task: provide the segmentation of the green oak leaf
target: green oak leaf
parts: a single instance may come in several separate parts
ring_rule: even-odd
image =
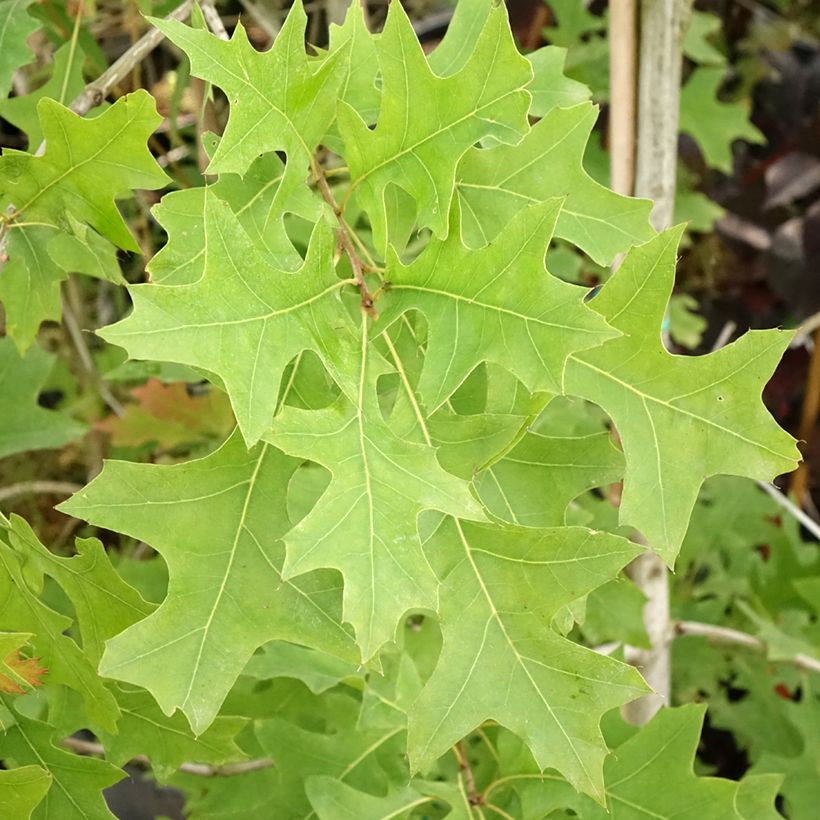
[[[105,239],[124,250],[139,250],[116,206],[114,199],[133,189],[155,189],[163,186],[167,179],[147,149],[146,141],[160,121],[153,98],[143,89],[119,99],[97,117],[83,119],[50,98],[41,99],[37,108],[47,148],[42,156],[7,149],[0,158],[0,208],[14,207],[8,231],[7,250],[9,259],[0,278],[0,299],[5,305],[8,316],[8,331],[22,352],[32,343],[41,321],[60,318],[59,285],[67,270],[47,252],[59,234],[75,235],[74,224],[89,225]]]
[[[588,100],[591,92],[585,85],[564,75],[564,66],[567,54],[566,49],[555,46],[546,46],[528,55],[527,58],[532,65],[534,77],[528,89],[532,96],[530,115],[534,117],[543,117],[556,107],[570,107]]]
[[[647,688],[633,668],[570,642],[550,629],[552,618],[561,608],[615,577],[622,567],[640,552],[640,548],[620,537],[576,527],[544,530],[461,523],[456,520],[445,523],[428,543],[428,553],[442,573],[440,620],[444,643],[439,663],[408,715],[408,748],[412,770],[426,769],[456,742],[486,720],[495,720],[525,739],[541,768],[557,768],[576,788],[604,801],[602,765],[607,752],[598,724],[606,711],[640,696]]]
[[[333,719],[326,731],[311,730],[280,718],[257,721],[255,728],[257,739],[265,753],[271,756],[279,776],[277,785],[272,795],[283,817],[304,817],[310,814],[310,804],[305,794],[306,781],[311,777],[322,775],[329,776],[356,789],[373,789],[384,791],[391,785],[406,784],[408,777],[404,754],[405,740],[403,728],[370,729],[356,725],[356,702],[345,696],[329,693],[327,706],[332,709]]]
[[[228,204],[244,229],[262,251],[266,252],[271,263],[282,270],[297,271],[302,264],[302,259],[287,236],[281,216],[286,212],[294,213],[315,223],[321,212],[321,203],[317,196],[304,187],[286,192],[281,186],[286,167],[276,153],[269,153],[258,158],[241,178],[238,174],[222,174],[216,182],[207,187],[191,188],[170,192],[151,211],[168,235],[168,242],[150,261],[147,267],[153,283],[169,285],[193,284],[201,280],[205,267],[207,242],[206,223],[206,209],[214,195]]]
[[[0,103],[0,117],[13,124],[27,135],[30,148],[35,151],[43,139],[43,134],[37,108],[40,99],[47,98],[55,100],[64,105],[68,105],[84,89],[83,66],[85,56],[81,48],[69,42],[57,49],[54,54],[51,76],[45,83],[30,93],[12,98]]]
[[[85,426],[61,412],[46,409],[37,405],[37,398],[56,358],[39,347],[31,348],[23,358],[18,353],[11,338],[0,339],[0,458],[19,452],[30,450],[59,447],[84,434]]]
[[[56,233],[48,239],[48,253],[54,263],[67,272],[84,274],[91,277],[121,285],[126,283],[120,269],[115,246],[91,228],[77,220],[70,212],[67,219],[71,232]]]
[[[495,3],[494,0],[460,0],[455,5],[452,16],[441,41],[427,58],[430,69],[439,77],[450,77],[462,70],[469,61],[477,45]]]
[[[237,432],[220,449],[205,458],[172,467],[109,461],[96,479],[59,508],[65,512],[147,542],[166,559],[170,575],[168,596],[155,612],[108,641],[100,668],[102,674],[148,689],[168,716],[180,707],[196,734],[202,734],[212,723],[226,695],[257,647],[275,638],[313,646],[350,660],[356,658],[352,642],[339,621],[340,582],[333,573],[317,573],[296,582],[282,580],[283,549],[279,539],[290,527],[286,511],[287,484],[298,464],[265,443],[248,452]]]
[[[624,488],[620,511],[620,522],[637,528],[671,566],[680,548],[700,486],[707,477],[722,473],[766,480],[793,469],[800,456],[792,437],[778,427],[758,397],[792,336],[779,330],[751,331],[732,344],[705,356],[676,356],[667,352],[661,340],[661,327],[674,280],[676,250],[683,230],[678,226],[631,250],[619,269],[590,304],[624,336],[603,344],[599,349],[572,355],[566,367],[565,385],[568,392],[597,403],[609,414],[618,430],[626,460]]]
[[[28,36],[38,29],[40,23],[26,12],[34,0],[0,0],[0,100],[5,100],[11,88],[14,71],[32,60],[33,55],[26,42]]]
[[[305,50],[305,31],[307,20],[301,0],[293,4],[284,25],[267,52],[261,53],[252,47],[242,22],[238,23],[230,40],[224,41],[205,30],[192,28],[178,21],[151,18],[151,22],[188,55],[193,73],[222,89],[231,103],[230,117],[222,139],[207,169],[212,173],[230,172],[244,174],[261,153],[283,150],[287,155],[289,173],[293,182],[300,183],[313,163],[312,154],[335,117],[338,91],[344,77],[338,57],[346,51],[347,43],[324,61],[311,61]]]
[[[42,722],[14,714],[14,722],[0,733],[0,758],[13,760],[29,773],[42,767],[47,773],[50,786],[45,796],[31,814],[33,820],[115,820],[107,806],[101,791],[125,777],[125,772],[102,760],[78,755],[57,747],[54,743],[54,728]],[[10,814],[3,816],[16,819],[25,815]],[[38,790],[44,788],[41,781]],[[12,773],[22,769],[11,769]],[[3,698],[0,703],[9,701]]]
[[[51,774],[39,765],[26,765],[14,769],[0,771],[0,816],[22,820],[29,820],[32,813],[49,790],[53,782]]]
[[[52,577],[62,588],[73,604],[82,640],[83,651],[94,664],[98,663],[103,653],[104,642],[153,612],[156,607],[145,601],[139,593],[122,579],[111,563],[100,541],[92,538],[76,540],[77,555],[69,558],[59,557],[44,547],[27,522],[18,516],[12,514],[6,536],[26,566],[35,567],[36,571]]]
[[[691,60],[701,65],[726,65],[727,57],[709,41],[713,38],[720,35],[722,28],[722,19],[717,15],[692,9],[683,45],[684,54]]]
[[[344,55],[338,59],[343,63],[343,79],[336,98],[353,108],[367,123],[375,122],[377,117],[381,100],[381,92],[377,85],[378,57],[374,37],[369,33],[362,10],[363,6],[351,2],[342,25],[331,25],[329,35],[331,60],[338,51]]]
[[[434,801],[435,797],[426,795],[414,784],[390,791],[385,796],[378,796],[357,790],[330,776],[314,775],[307,779],[305,787],[308,798],[319,820],[383,820],[387,818],[407,816],[414,809]],[[462,818],[468,820],[472,815],[469,805],[460,800],[459,812],[452,811],[444,815],[451,820]]]
[[[549,200],[520,210],[493,243],[477,251],[463,245],[457,229],[452,229],[445,241],[434,239],[418,258],[406,267],[391,248],[385,274],[390,283],[388,294],[380,305],[382,321],[387,325],[409,310],[421,310],[429,323],[429,343],[419,387],[423,403],[431,410],[439,408],[480,362],[489,361],[506,367],[532,391],[563,392],[563,374],[567,357],[574,351],[594,347],[613,335],[605,323],[596,319],[583,301],[586,290],[564,282],[545,272],[544,258],[561,205],[560,200]],[[454,208],[453,221],[457,226],[458,212]]]
[[[82,697],[85,710],[92,721],[109,730],[114,730],[119,712],[115,698],[98,675],[92,661],[66,633],[72,624],[71,620],[57,612],[41,600],[38,589],[30,582],[30,570],[20,561],[19,554],[4,541],[0,539],[0,623],[13,625],[16,631],[32,634],[30,641],[34,654],[46,670],[45,681],[51,684],[62,684],[78,692]],[[5,519],[0,516],[0,534],[5,539],[8,535]]]
[[[313,693],[319,694],[333,687],[346,678],[359,677],[360,669],[358,664],[345,661],[332,655],[313,649],[284,641],[271,641],[263,646],[250,660],[243,671],[244,675],[263,680],[285,677],[301,680]]]
[[[781,789],[784,778],[780,773],[773,774],[746,774],[739,783],[735,800],[735,809],[738,817],[744,820],[781,820],[782,816],[776,807],[776,801]]]
[[[42,99],[37,107],[47,147],[43,156],[8,150],[0,160],[0,194],[5,202],[13,203],[16,213],[26,220],[62,227],[63,213],[70,212],[124,250],[140,250],[113,202],[116,197],[133,188],[154,189],[163,186],[168,180],[147,149],[146,140],[160,121],[153,98],[142,89],[121,98],[97,117],[83,119],[52,99]]]
[[[323,567],[337,568],[344,577],[344,619],[353,625],[364,662],[370,660],[383,644],[393,639],[400,619],[408,610],[437,607],[437,580],[421,548],[416,522],[421,511],[430,509],[483,521],[484,514],[469,492],[467,483],[445,472],[438,464],[433,448],[400,438],[382,418],[375,386],[380,375],[388,372],[385,363],[368,346],[364,326],[359,371],[359,391],[355,405],[344,397],[324,410],[308,411],[286,406],[264,439],[292,455],[311,459],[329,469],[333,477],[328,488],[311,511],[285,538],[287,551],[284,571],[286,578]]]
[[[700,737],[706,705],[692,704],[673,709],[664,708],[642,729],[621,745],[605,765],[605,774],[608,815],[596,807],[588,812],[590,817],[632,818],[636,815],[687,820],[722,820],[732,817],[737,784],[721,778],[696,777],[692,770],[692,764]]]
[[[493,240],[512,216],[528,205],[558,196],[566,198],[556,224],[556,235],[575,244],[599,264],[609,265],[615,256],[637,243],[648,239],[654,234],[649,224],[650,202],[621,196],[594,181],[583,168],[582,161],[589,136],[597,118],[597,109],[590,103],[583,103],[567,108],[553,108],[537,123],[519,144],[511,146],[499,146],[491,149],[471,148],[457,167],[456,184],[462,215],[462,232],[470,247],[479,247]]]
[[[430,227],[439,238],[446,237],[456,166],[461,156],[477,141],[490,136],[504,143],[517,142],[528,130],[526,115],[532,98],[524,88],[532,78],[531,67],[514,46],[504,4],[494,5],[470,55],[458,72],[445,77],[435,75],[404,11],[398,2],[390,6],[384,30],[377,42],[383,89],[381,108],[374,130],[345,102],[339,105],[338,122],[351,175],[351,190],[370,218],[377,248],[385,248],[387,215],[385,194],[391,184],[403,189],[415,200],[419,225]]]
[[[475,481],[480,497],[491,513],[506,521],[527,526],[548,527],[561,526],[565,523],[565,512],[570,502],[585,491],[619,481],[623,474],[623,455],[614,447],[609,432],[594,432],[583,435],[555,435],[529,430],[504,457],[477,475]]]
[[[588,4],[581,0],[550,0],[549,5],[554,15],[555,24],[544,28],[544,35],[552,43],[558,46],[569,47],[579,44],[586,33],[602,31],[606,28],[606,17],[591,14],[587,9]]]
[[[749,106],[743,102],[723,102],[718,99],[718,92],[725,76],[725,70],[721,67],[703,67],[695,70],[681,90],[679,130],[692,136],[698,144],[708,165],[729,174],[733,168],[732,142],[739,138],[751,143],[765,143],[765,137],[749,120]]]
[[[785,806],[788,816],[798,818],[811,818],[816,811],[818,783],[820,783],[820,701],[811,680],[804,675],[801,681],[801,699],[799,703],[780,701],[786,723],[799,734],[802,744],[802,750],[795,756],[789,756],[766,750],[750,769],[751,774],[777,773],[784,775],[780,792],[785,799]]]
[[[247,720],[240,717],[219,717],[202,733],[196,737],[191,731],[184,717],[179,714],[168,717],[163,714],[150,694],[144,691],[119,689],[116,693],[121,712],[116,734],[104,732],[100,736],[106,751],[106,760],[117,766],[122,766],[139,754],[147,755],[150,760],[152,772],[160,782],[166,782],[184,761],[194,761],[217,766],[244,760],[247,756],[236,743],[236,736],[247,724]]]
[[[355,390],[347,374],[354,370],[358,349],[353,326],[339,298],[339,290],[352,280],[339,280],[334,267],[335,236],[330,227],[321,220],[313,230],[306,258],[297,272],[277,268],[241,224],[229,205],[206,191],[204,220],[205,250],[202,278],[183,284],[143,284],[130,287],[134,311],[122,321],[99,332],[107,341],[124,346],[133,358],[156,359],[199,367],[216,374],[223,382],[230,397],[237,421],[249,447],[258,441],[271,424],[278,400],[282,375],[289,362],[304,349],[316,351],[342,389]]]
[[[617,744],[604,766],[606,808],[574,793],[567,784],[548,774],[539,780],[534,765],[518,762],[517,772],[522,778],[511,777],[506,784],[501,780],[486,789],[494,801],[501,799],[500,787],[516,790],[521,802],[523,820],[544,816],[539,812],[547,807],[568,807],[581,820],[630,820],[649,817],[665,820],[752,820],[753,816],[742,813],[752,800],[765,807],[760,817],[767,817],[773,810],[771,784],[748,778],[740,783],[722,778],[696,776],[692,769],[706,707],[702,704],[691,704],[672,709],[664,707],[638,732],[632,727],[620,726],[621,732],[627,731],[626,739]],[[761,790],[769,801],[765,805]]]

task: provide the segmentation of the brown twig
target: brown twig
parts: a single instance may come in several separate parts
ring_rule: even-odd
[[[338,235],[339,241],[350,262],[356,284],[361,294],[361,309],[372,318],[376,318],[373,295],[369,291],[363,271],[368,267],[362,260],[354,246],[352,231],[344,219],[342,209],[337,202],[328,183],[323,170],[318,163],[314,163],[314,176],[323,198],[332,209],[337,219],[339,226]]]
[[[136,42],[124,53],[99,77],[87,86],[70,105],[71,110],[82,116],[101,103],[112,89],[116,86],[130,73],[134,66],[143,60],[163,40],[165,35],[157,29],[152,29]],[[186,0],[164,19],[183,19],[189,15],[194,0]]]
[[[219,766],[190,762],[183,762],[179,767],[180,772],[206,777],[222,776],[229,777],[273,767],[273,761],[267,757]],[[62,740],[62,745],[81,755],[101,757],[105,755],[105,750],[102,744],[74,737],[69,737]],[[151,766],[150,759],[144,755],[136,755],[130,762],[146,766]]]
[[[461,740],[452,747],[458,763],[459,773],[463,780],[467,796],[468,801],[471,806],[477,806],[484,803],[482,795],[478,792],[463,740]]]

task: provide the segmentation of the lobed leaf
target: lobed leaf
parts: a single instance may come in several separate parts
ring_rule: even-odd
[[[428,555],[443,568],[440,617],[444,643],[438,665],[408,715],[408,748],[412,770],[426,769],[458,740],[488,720],[495,720],[520,736],[530,748],[540,768],[557,768],[573,785],[603,802],[603,764],[607,751],[598,723],[605,712],[643,694],[645,685],[635,669],[577,645],[553,632],[550,622],[558,610],[616,576],[620,569],[640,552],[640,548],[619,537],[578,528],[532,529],[461,523],[456,520],[444,524],[429,542]]]
[[[599,404],[613,420],[621,438],[627,465],[619,519],[641,531],[652,546],[671,565],[677,555],[701,484],[709,475],[726,474],[768,480],[793,469],[800,457],[792,437],[779,428],[760,400],[760,393],[792,336],[779,330],[750,331],[734,343],[706,356],[676,356],[667,352],[661,341],[661,326],[674,279],[676,247],[683,231],[679,226],[630,251],[621,267],[590,305],[623,335],[594,350],[572,355],[566,367],[565,385],[568,392]]]
[[[340,585],[332,573],[317,573],[295,582],[282,578],[283,549],[279,539],[290,528],[285,503],[287,484],[298,463],[264,443],[248,452],[236,432],[220,449],[206,458],[171,467],[108,461],[99,477],[59,508],[66,512],[145,541],[161,553],[169,567],[169,594],[157,610],[107,642],[100,668],[104,675],[144,687],[153,694],[165,714],[181,708],[195,733],[201,734],[212,724],[226,695],[256,648],[275,638],[313,646],[343,658],[355,659],[353,644],[340,622]]]
[[[516,143],[528,130],[526,117],[531,98],[525,87],[532,79],[532,69],[514,46],[503,4],[494,5],[469,57],[457,72],[445,77],[434,75],[400,3],[391,4],[385,28],[377,43],[382,80],[382,101],[376,126],[372,130],[354,109],[342,102],[338,110],[339,126],[351,175],[351,190],[370,218],[377,248],[384,248],[387,236],[386,191],[392,184],[402,189],[414,199],[419,226],[430,227],[439,238],[446,237],[456,169],[460,157],[475,143],[488,136],[505,143]]]
[[[433,239],[427,249],[409,266],[404,266],[392,250],[388,259],[386,275],[390,289],[383,301],[381,320],[387,325],[410,309],[420,310],[428,320],[429,340],[419,387],[423,403],[431,410],[438,409],[479,363],[486,361],[502,365],[520,379],[530,391],[563,392],[563,374],[567,357],[575,351],[591,348],[612,337],[612,330],[582,303],[586,290],[558,280],[544,270],[544,259],[561,203],[553,199],[519,211],[494,242],[477,251],[464,246],[455,228],[444,241]],[[458,211],[454,210],[453,223],[458,225]]]

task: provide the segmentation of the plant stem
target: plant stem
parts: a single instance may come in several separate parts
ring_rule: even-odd
[[[66,482],[42,480],[44,481],[36,481],[20,482],[1,489],[0,490],[0,502],[17,496],[29,494],[46,494],[71,495],[82,489],[82,485]]]
[[[343,218],[343,210],[336,201],[323,170],[317,161],[313,165],[314,176],[321,194],[324,199],[332,209],[335,215],[339,226],[338,235],[340,243],[350,262],[355,280],[361,295],[361,306],[363,311],[373,318],[376,316],[373,297],[368,288],[364,274],[365,265],[354,247],[354,234]]]
[[[460,776],[463,780],[467,795],[468,802],[472,806],[482,805],[483,800],[476,787],[474,775],[471,768],[463,740],[460,740],[453,748],[458,764],[459,772]]]
[[[227,777],[240,775],[250,772],[273,767],[273,761],[267,757],[219,766],[215,766],[193,762],[183,762],[179,767],[180,772],[206,777],[221,776]],[[62,741],[62,745],[82,755],[93,756],[105,756],[105,750],[102,744],[73,737],[67,737]],[[129,761],[150,767],[150,759],[144,755],[137,755]]]
[[[681,636],[688,635],[705,637],[711,642],[726,643],[747,648],[762,653],[767,652],[767,643],[758,637],[732,628],[692,621],[677,621],[672,624],[675,635]],[[782,661],[792,664],[802,671],[820,673],[820,660],[804,653],[797,653],[792,657]]]
[[[775,486],[767,482],[758,480],[756,483],[766,492],[772,497],[772,499],[792,515],[796,520],[820,541],[820,525],[806,513],[795,504]]]
[[[164,38],[164,34],[157,29],[152,28],[115,61],[102,75],[86,87],[70,106],[71,110],[82,116],[101,103],[112,89],[116,86],[130,73],[134,66],[146,57]],[[164,19],[183,19],[189,15],[194,0],[186,0]]]

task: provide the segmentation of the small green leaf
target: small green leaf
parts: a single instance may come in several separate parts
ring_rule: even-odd
[[[39,101],[46,97],[67,106],[85,87],[82,68],[85,57],[82,49],[73,47],[72,43],[66,43],[54,52],[51,75],[48,81],[32,92],[0,102],[0,116],[17,127],[27,135],[30,150],[36,150],[43,138],[43,134],[37,109]],[[0,48],[2,48],[2,37],[0,37]]]
[[[52,784],[52,777],[50,773],[39,765],[28,765],[13,769],[0,771],[0,815],[18,820],[28,820],[35,809],[48,791]]]
[[[0,458],[18,452],[47,448],[59,447],[84,434],[85,426],[60,412],[45,409],[37,405],[37,397],[53,365],[55,357],[38,347],[31,349],[22,359],[18,353],[11,338],[0,339]]]
[[[35,567],[37,572],[49,575],[60,585],[73,604],[78,622],[84,652],[94,664],[98,663],[102,655],[105,642],[136,622],[150,615],[155,607],[144,600],[135,589],[124,582],[112,565],[100,541],[91,538],[76,540],[77,554],[71,558],[59,557],[44,547],[28,524],[19,516],[11,515],[11,526],[6,535],[11,545],[22,559],[25,565]]]
[[[726,72],[722,67],[705,67],[696,69],[689,78],[681,91],[679,128],[682,132],[690,134],[700,146],[707,164],[730,175],[733,165],[732,144],[734,140],[741,139],[751,143],[765,143],[765,136],[749,120],[749,106],[743,102],[721,102],[717,96]]]
[[[15,722],[0,735],[0,756],[5,760],[11,759],[24,768],[28,777],[41,766],[48,773],[41,775],[34,794],[39,793],[45,786],[41,778],[46,777],[50,786],[45,796],[32,811],[33,820],[114,820],[114,816],[108,808],[101,791],[124,778],[126,773],[104,761],[71,753],[54,745],[54,729],[46,724],[14,714]],[[25,815],[10,814],[5,816],[16,819]],[[11,774],[24,769],[11,769]],[[5,791],[0,787],[0,795]]]
[[[264,152],[283,151],[287,154],[289,173],[295,183],[300,183],[313,161],[312,154],[335,116],[337,93],[343,78],[339,56],[347,50],[346,42],[327,59],[318,63],[309,59],[304,46],[307,18],[300,0],[296,0],[270,50],[262,54],[254,49],[241,22],[237,26],[230,41],[223,41],[206,31],[189,27],[178,21],[151,18],[151,22],[188,55],[194,74],[220,87],[231,102],[231,112],[226,130],[208,169],[212,173],[245,173],[257,157]]]
[[[36,31],[40,24],[26,11],[34,0],[0,0],[0,100],[5,100],[11,88],[14,71],[32,59],[33,55],[26,42],[29,35]]]

